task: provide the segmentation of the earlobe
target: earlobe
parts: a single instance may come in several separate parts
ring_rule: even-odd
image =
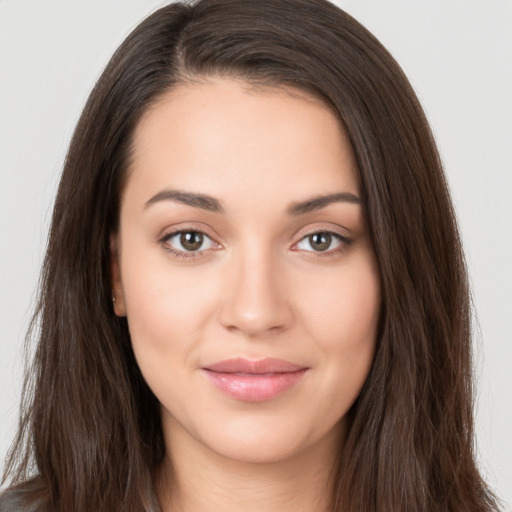
[[[112,303],[114,312],[117,316],[122,317],[126,316],[126,308],[122,283],[118,252],[118,238],[116,235],[112,235],[110,240],[111,268]]]

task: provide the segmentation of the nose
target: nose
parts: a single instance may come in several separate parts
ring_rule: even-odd
[[[283,276],[271,255],[260,253],[251,252],[247,255],[236,258],[230,262],[229,269],[228,285],[223,296],[220,314],[220,323],[230,331],[241,333],[250,338],[261,337],[284,330],[290,325],[293,315],[290,301],[284,281]]]

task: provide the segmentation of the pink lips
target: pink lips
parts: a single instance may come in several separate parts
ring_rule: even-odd
[[[203,369],[212,384],[227,395],[239,400],[253,402],[262,402],[276,397],[295,385],[303,376],[308,368],[282,360],[269,358],[257,361],[252,361],[241,358],[236,358],[215,363]]]

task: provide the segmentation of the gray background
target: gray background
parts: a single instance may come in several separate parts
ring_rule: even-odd
[[[338,4],[362,22],[388,47],[407,73],[426,110],[440,146],[463,233],[480,325],[480,337],[477,348],[478,397],[477,404],[477,429],[478,455],[484,475],[510,507],[512,503],[512,189],[512,0],[338,0]],[[78,115],[95,80],[118,44],[145,15],[164,3],[152,0],[76,0],[72,2],[43,0],[0,0],[0,441],[0,470],[15,429],[22,375],[22,341],[33,302],[54,194],[65,151]]]

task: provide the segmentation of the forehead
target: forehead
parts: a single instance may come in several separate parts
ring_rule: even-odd
[[[149,196],[158,188],[176,188],[201,192],[221,198],[228,195],[245,196],[267,201],[288,196],[293,199],[336,191],[358,193],[358,175],[350,143],[340,122],[330,109],[320,100],[294,89],[271,88],[257,89],[241,81],[224,79],[210,79],[201,82],[183,84],[168,92],[144,114],[135,131],[132,162],[129,171],[128,184]]]

